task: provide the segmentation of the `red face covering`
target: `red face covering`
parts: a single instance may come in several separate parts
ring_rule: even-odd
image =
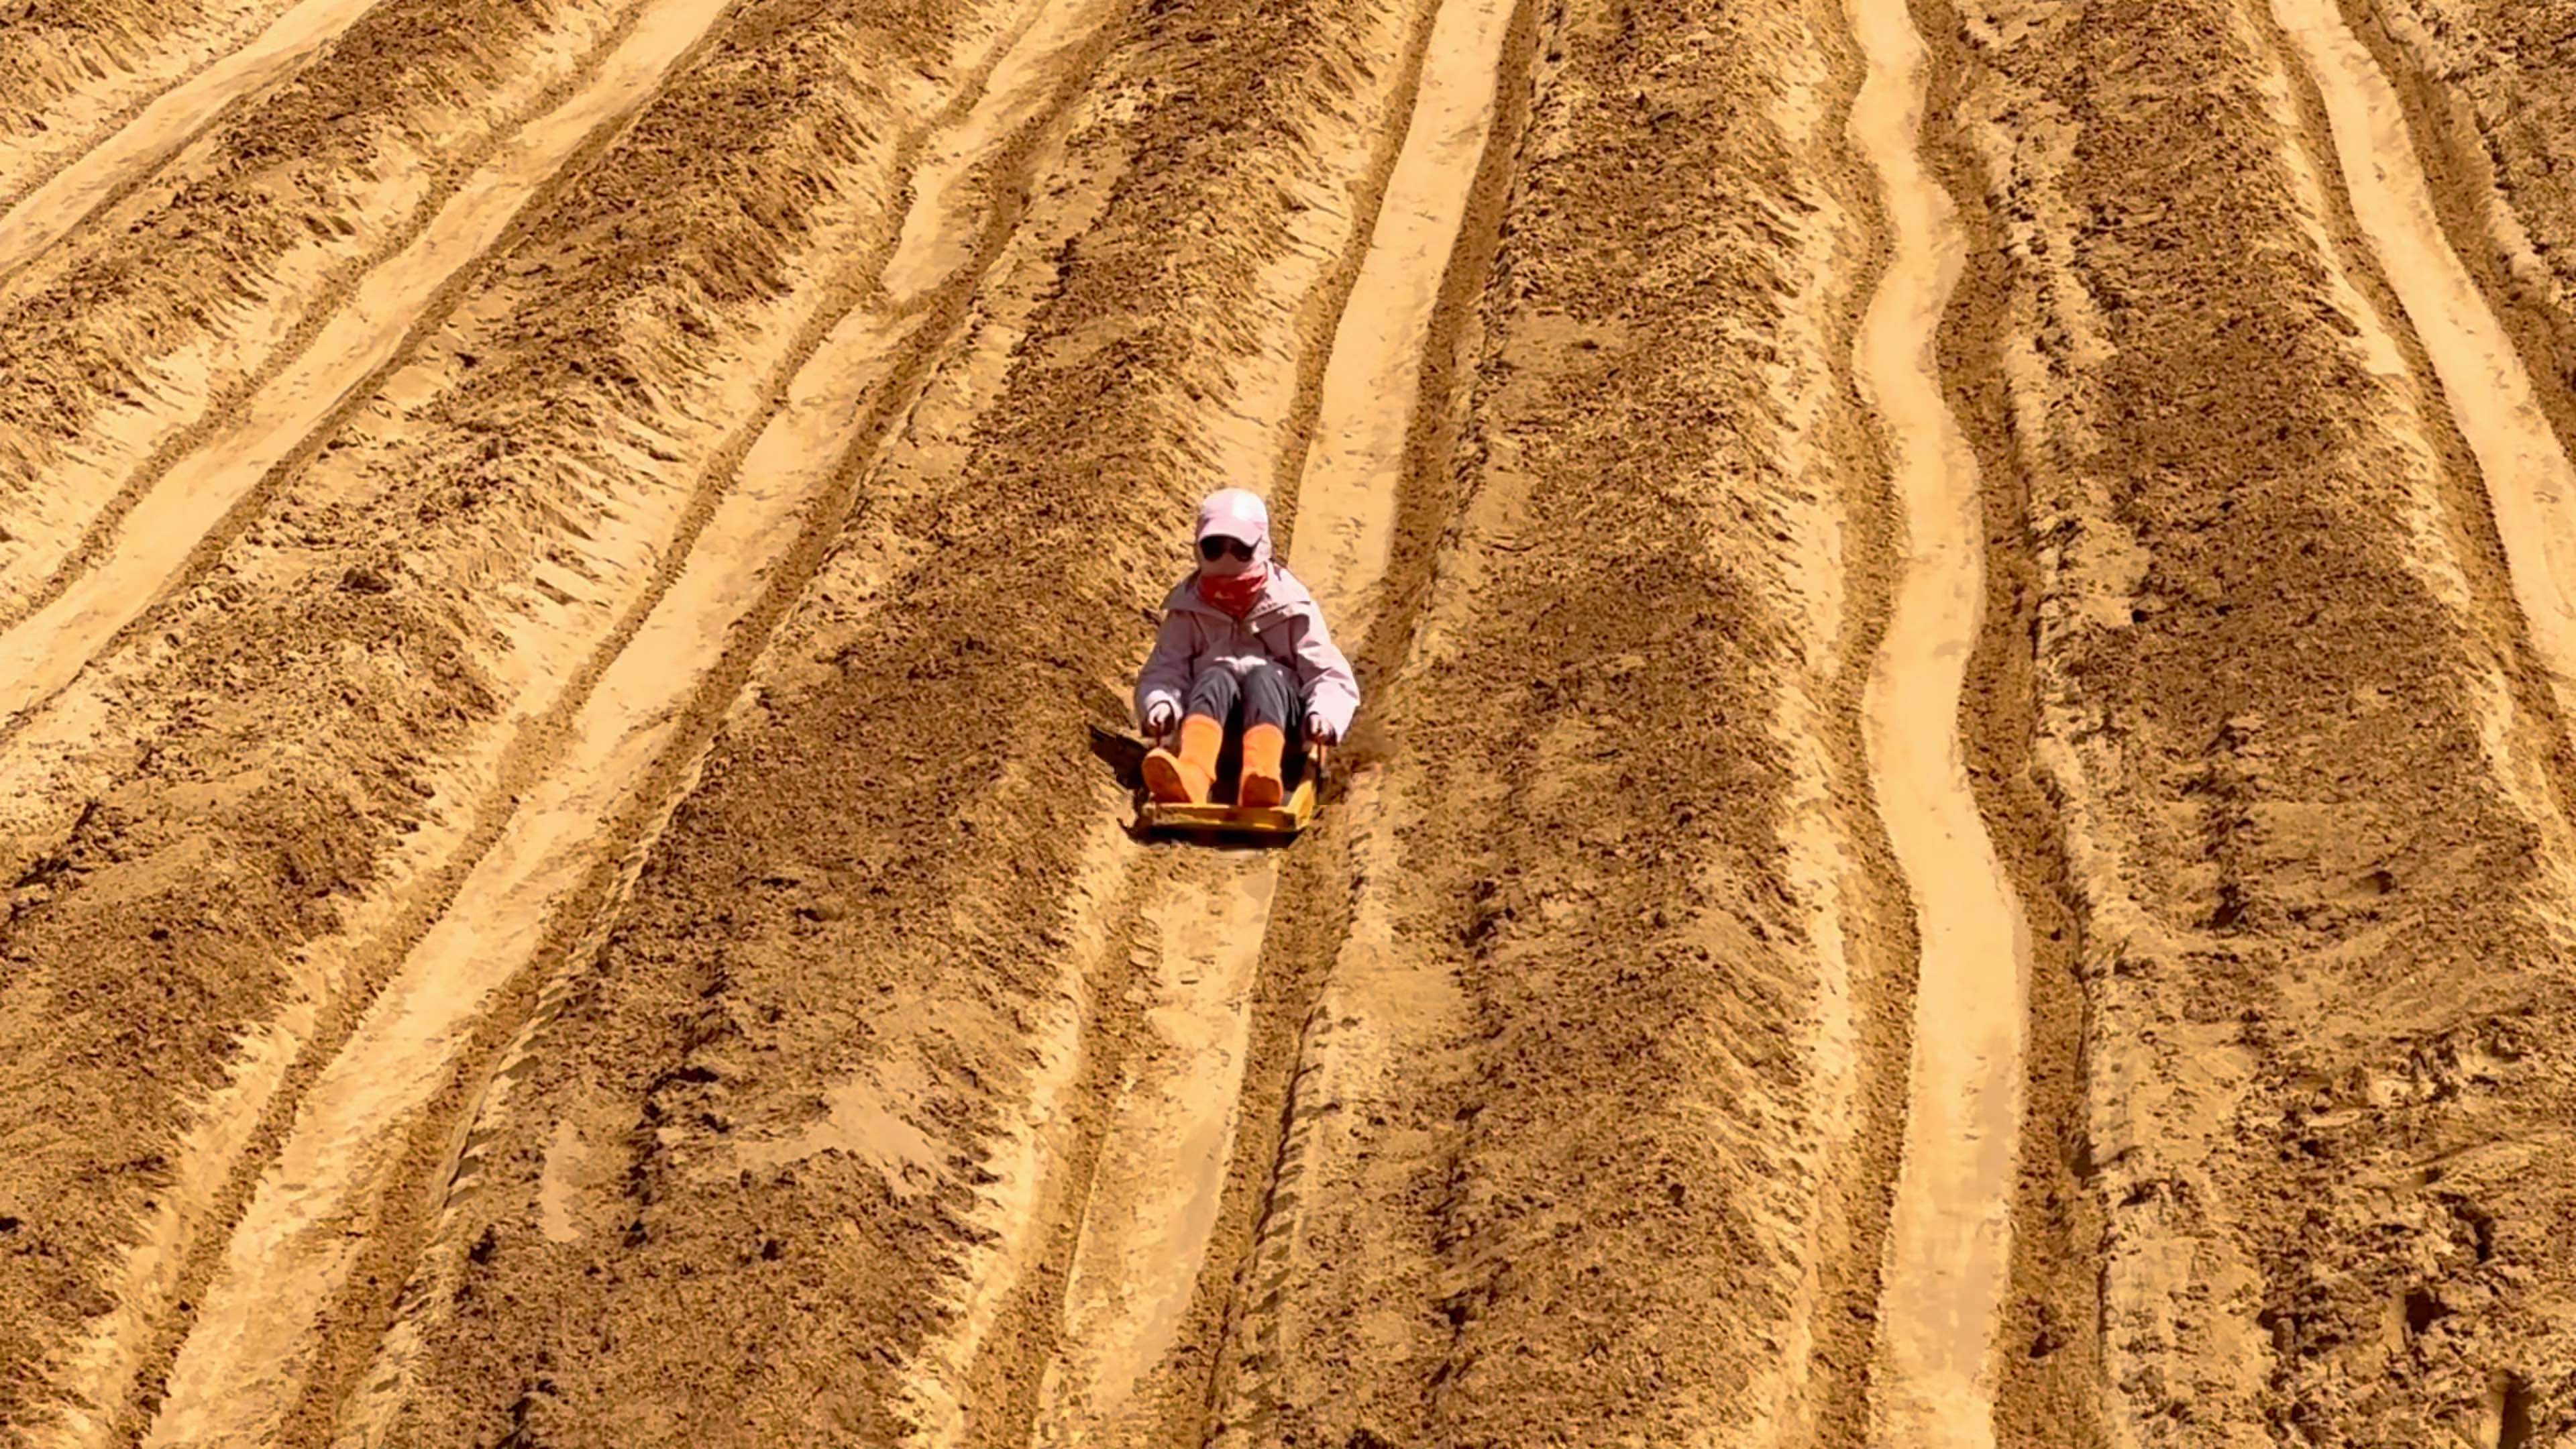
[[[1238,620],[1245,618],[1258,601],[1266,584],[1269,571],[1267,557],[1258,557],[1240,573],[1229,575],[1215,575],[1202,570],[1196,577],[1196,591],[1205,602]]]

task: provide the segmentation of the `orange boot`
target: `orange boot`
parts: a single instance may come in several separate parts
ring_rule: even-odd
[[[1246,808],[1277,808],[1284,799],[1282,761],[1285,739],[1284,732],[1278,725],[1256,724],[1246,728],[1242,737],[1241,767],[1238,803]]]
[[[1157,802],[1168,804],[1203,804],[1208,802],[1224,737],[1223,722],[1209,716],[1193,714],[1181,721],[1179,752],[1158,748],[1147,755],[1142,768],[1148,791]]]

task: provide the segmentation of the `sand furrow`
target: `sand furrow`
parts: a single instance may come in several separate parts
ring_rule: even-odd
[[[49,247],[142,184],[181,151],[227,107],[286,76],[347,29],[374,4],[374,0],[303,0],[280,13],[265,29],[157,96],[111,133],[76,151],[38,185],[21,182],[23,174],[39,169],[42,152],[32,147],[0,157],[0,197],[25,187],[0,214],[0,284],[4,284]],[[52,116],[44,127],[79,134],[78,120]],[[96,91],[81,95],[98,111],[106,108]]]
[[[1894,453],[1894,491],[1902,519],[1901,573],[1868,696],[1868,739],[1877,806],[1914,904],[1918,950],[1906,1144],[1890,1231],[1880,1336],[1888,1376],[1876,1386],[1876,1443],[1965,1449],[1994,1444],[1994,1337],[2006,1284],[2022,1080],[2021,1049],[2029,949],[2018,903],[1988,838],[1963,763],[1961,699],[1969,653],[1978,636],[1984,591],[1977,463],[1944,400],[1934,361],[1934,334],[1961,269],[1961,236],[1947,196],[1920,160],[1926,55],[1904,4],[1862,1],[1852,15],[1871,73],[1852,110],[1853,140],[1881,177],[1893,253],[1858,341],[1857,377]]]
[[[801,540],[828,537],[850,489],[849,459],[872,419],[888,412],[876,395],[903,354],[944,347],[945,339],[907,335],[925,310],[962,319],[962,300],[936,310],[940,296],[963,297],[982,216],[994,203],[966,183],[992,165],[1061,91],[1061,71],[1106,16],[1106,5],[1071,3],[1043,12],[1000,59],[981,101],[930,148],[878,301],[841,320],[790,385],[787,405],[740,464],[740,478],[690,549],[689,562],[566,725],[571,741],[552,770],[532,782],[511,821],[302,1102],[294,1130],[240,1223],[178,1363],[148,1444],[263,1444],[271,1439],[361,1249],[342,1228],[350,1220],[377,1221],[419,1114],[432,1105],[480,1023],[554,938],[582,933],[563,913],[586,896],[595,911],[606,894],[602,878],[639,850],[639,823],[667,815],[672,786],[684,780],[769,619],[796,590]]]
[[[2297,46],[2322,96],[2346,193],[2380,265],[2440,382],[2448,409],[2475,455],[2511,570],[2513,589],[2564,716],[2576,720],[2576,471],[2539,404],[2537,391],[2507,333],[2446,237],[2394,88],[2331,0],[2273,0],[2273,14]]]
[[[2576,283],[2576,188],[2566,180],[2576,156],[2576,96],[2562,83],[2576,54],[2576,30],[2560,0],[2352,0],[2339,14],[2392,82],[2453,251],[2486,295],[2487,304],[2518,345],[2541,407],[2554,422],[2563,449],[2576,445],[2576,390],[2565,383],[2576,370]]]
[[[951,1449],[1474,1449],[1543,1444],[1914,1449],[2529,1448],[2576,1430],[2576,718],[2576,0],[0,0],[0,1441],[16,1449],[756,1449],[802,1442]],[[1135,836],[1128,693],[1200,496],[1260,487],[1369,694],[1316,826],[1271,852]]]
[[[46,10],[39,24],[27,13],[0,38],[0,208],[12,212],[27,194],[69,166],[97,164],[87,159],[140,119],[265,38],[263,30],[290,12],[306,9],[294,0],[92,0]],[[237,87],[218,82],[208,90],[238,95]],[[193,102],[163,112],[211,110]]]
[[[1123,1078],[1085,1204],[1064,1293],[1062,1333],[1048,1367],[1032,1442],[1042,1445],[1166,1443],[1137,1401],[1174,1350],[1216,1240],[1219,1200],[1233,1161],[1254,1023],[1251,1002],[1278,884],[1278,857],[1264,854],[1212,871],[1176,871],[1149,893],[1142,912],[1151,926],[1140,960],[1154,996],[1145,1028],[1174,1050],[1145,1052]],[[1303,442],[1290,566],[1313,591],[1341,639],[1365,642],[1384,613],[1383,593],[1421,407],[1444,408],[1448,400],[1419,393],[1430,352],[1445,341],[1433,328],[1492,141],[1514,13],[1513,0],[1443,0],[1430,24],[1396,156],[1363,249],[1323,365],[1318,408],[1307,438],[1276,437],[1263,455],[1215,458],[1219,476],[1256,477],[1276,471],[1276,450]],[[1285,398],[1255,384],[1236,391],[1254,417],[1287,417]],[[1339,809],[1365,830],[1370,792],[1356,792]]]
[[[1855,1042],[1883,1041],[1891,955],[1865,853],[1855,697],[1879,596],[1859,503],[1868,444],[1848,398],[1850,264],[1863,255],[1839,114],[1851,85],[1838,7],[1710,19],[1681,5],[1571,10],[1527,38],[1538,92],[1503,223],[1455,478],[1430,442],[1403,523],[1402,613],[1376,631],[1379,729],[1335,853],[1285,881],[1276,970],[1319,977],[1218,1397],[1221,1443],[1767,1442],[1851,1434],[1864,1381],[1877,1240],[1870,1198],[1888,1118],[1836,1113],[1874,1079]],[[1758,236],[1777,265],[1744,287],[1724,284],[1736,238]]]
[[[1154,1044],[1123,1069],[1107,1119],[1084,1125],[1097,1142],[1089,1163],[1075,1163],[1064,1141],[1011,1140],[998,1151],[1001,1196],[1019,1209],[995,1215],[996,1238],[969,1268],[959,1336],[926,1347],[906,1387],[929,1444],[959,1443],[975,1403],[971,1380],[1000,1307],[1052,1275],[1063,1318],[1043,1365],[1030,1441],[1041,1444],[1116,1441],[1139,1432],[1129,1401],[1179,1338],[1216,1221],[1217,1198],[1233,1153],[1252,993],[1276,873],[1270,861],[1252,854],[1199,870],[1186,865],[1154,874],[1116,907],[1142,932],[1130,962],[1148,984],[1143,1026]],[[1302,376],[1317,364],[1299,338],[1300,323],[1348,293],[1347,260],[1368,246],[1358,227],[1387,203],[1371,195],[1407,128],[1401,103],[1418,82],[1400,65],[1370,73],[1342,122],[1312,139],[1295,240],[1238,306],[1257,323],[1226,360],[1226,406],[1185,423],[1210,475],[1257,480],[1281,475],[1306,439],[1294,416]],[[1372,4],[1355,48],[1372,56],[1414,56],[1431,24],[1417,6]],[[1082,1060],[1081,1021],[1069,1018],[1056,1048],[1067,1068]],[[1097,963],[1068,957],[1067,994],[1077,994]],[[1047,1252],[1068,1208],[1077,1216],[1069,1253]],[[1119,854],[1103,818],[1092,855]],[[1035,1123],[1062,1109],[1042,1097],[1028,1114]]]
[[[898,453],[935,488],[856,521],[849,551],[821,574],[650,863],[599,962],[529,1046],[529,1072],[486,1126],[459,1236],[480,1244],[424,1332],[398,1440],[508,1413],[551,1435],[732,1439],[791,1414],[871,1440],[1031,1432],[1081,1206],[1060,1185],[1085,1173],[1143,1006],[1127,999],[1130,853],[1110,783],[1064,752],[1065,722],[1091,712],[1088,696],[1029,684],[1050,666],[1024,640],[1047,619],[979,606],[997,546],[1092,630],[1069,666],[1106,682],[1131,669],[1142,640],[1124,598],[1173,566],[1154,521],[1185,506],[1248,378],[1281,368],[1290,394],[1313,335],[1287,350],[1338,258],[1303,242],[1368,213],[1386,56],[1344,48],[1401,13],[1339,28],[1224,6],[1131,29],[1066,148],[1071,177],[1117,176],[1104,211],[1058,258],[1061,274],[967,437]],[[521,1290],[493,1291],[499,1278],[579,1296],[633,1352],[569,1379],[524,1358],[571,1324],[494,1332]],[[1162,276],[1143,239],[1284,189],[1318,204],[1223,232],[1218,265]],[[743,1251],[773,1291],[715,1301],[623,1289],[638,1275],[677,1286],[695,1262]],[[689,1401],[672,1396],[668,1365],[757,1341],[764,1370]],[[1200,132],[1202,111],[1250,96],[1298,124]],[[829,1342],[858,1322],[882,1351],[847,1369],[776,1344]],[[723,935],[687,926],[700,899],[731,900]],[[1193,40],[1222,12],[1246,50]],[[1357,176],[1336,160],[1346,134],[1362,138]],[[748,835],[726,823],[740,809],[767,823]],[[616,1281],[582,1265],[619,1261]]]
[[[398,371],[230,547],[210,582],[190,586],[149,644],[119,651],[17,739],[8,760],[25,846],[77,861],[58,900],[13,922],[13,956],[46,938],[45,968],[14,981],[0,1023],[40,1047],[0,1094],[12,1120],[41,1134],[18,1198],[76,1281],[116,1281],[111,1315],[57,1371],[65,1402],[115,1420],[125,1384],[166,1353],[159,1312],[214,1271],[204,1232],[238,1212],[296,1097],[563,748],[576,710],[722,521],[747,448],[786,399],[785,380],[839,315],[880,281],[921,134],[1005,35],[969,24],[952,61],[917,52],[940,32],[901,12],[863,20],[751,8],[736,16],[412,361]],[[46,1004],[108,969],[146,922],[79,887],[151,872],[160,826],[205,806],[158,778],[178,759],[199,778],[246,778],[271,808],[301,795],[325,808],[193,818],[250,861],[279,848],[296,864],[273,886],[256,875],[180,908],[225,911],[253,959],[236,965],[215,941],[176,955],[152,973],[225,1002],[207,1023],[218,1056],[169,1060],[170,1088],[203,1082],[186,1143],[152,1148],[169,1167],[118,1279],[82,1252],[53,1177],[106,1144],[51,1134],[81,1117],[113,1059],[45,1027]],[[169,1113],[146,1097],[122,1114],[123,1132],[159,1144]],[[319,678],[293,642],[297,622],[341,641]],[[736,101],[747,81],[789,96],[745,126]],[[89,1032],[126,1032],[120,992],[98,993]],[[481,602],[471,625],[432,602],[449,586]],[[189,707],[195,679],[223,691],[212,717]],[[115,1223],[106,1193],[91,1190],[91,1222]],[[650,187],[677,167],[694,175],[677,193]],[[0,1289],[39,1295],[50,1280],[31,1274]],[[638,182],[674,203],[637,210]],[[592,222],[618,216],[614,245]]]
[[[499,17],[484,34],[465,18],[386,6],[286,92],[234,121],[184,167],[194,178],[172,203],[148,198],[118,217],[123,235],[50,268],[0,313],[0,334],[25,351],[10,368],[33,398],[18,409],[5,443],[13,463],[42,484],[15,493],[0,647],[14,666],[0,715],[15,719],[63,685],[122,626],[163,595],[184,563],[219,546],[218,525],[441,318],[524,214],[609,141],[725,9],[713,0],[654,5],[560,6]],[[372,109],[365,126],[338,119],[334,147],[297,160],[304,185],[282,195],[274,159],[280,137],[312,125],[312,111]]]
[[[2572,881],[2557,715],[2473,466],[2334,177],[2328,121],[2265,7],[2128,8],[2087,17],[2013,2],[1962,6],[1955,116],[2000,245],[1978,291],[1961,298],[1986,346],[1971,424],[1998,537],[2031,592],[2034,772],[2065,848],[2073,984],[2082,994],[2082,1104],[2063,1147],[2100,1270],[2081,1325],[2026,1311],[2031,1359],[2094,1391],[2075,1433],[2112,1442],[2228,1443],[2298,1435],[2345,1443],[2479,1441],[2559,1340],[2512,1287],[2551,1255],[2507,1224],[2555,1217],[2557,1193],[2517,1183],[2513,1164],[2548,1151],[2556,1092],[2525,1043],[2551,1036]]]
[[[1275,861],[1258,854],[1154,872],[1120,908],[1135,922],[1145,1047],[1128,1051],[1105,1116],[1087,1125],[1087,1160],[1034,1141],[1004,1147],[1001,1192],[1020,1209],[995,1218],[999,1236],[973,1268],[959,1336],[928,1348],[906,1388],[931,1444],[959,1443],[978,1405],[972,1380],[1000,1305],[1035,1290],[1060,1300],[1028,1436],[1034,1444],[1141,1443],[1156,1439],[1174,1385],[1159,1381],[1192,1325],[1188,1313],[1210,1255],[1241,1114],[1256,977],[1276,881]],[[1263,272],[1246,313],[1264,320],[1228,366],[1226,408],[1191,425],[1213,477],[1279,477],[1310,444],[1307,429],[1349,428],[1350,372],[1369,367],[1368,385],[1409,395],[1429,295],[1408,307],[1402,270],[1361,227],[1376,216],[1392,238],[1457,224],[1438,168],[1481,139],[1461,117],[1455,55],[1446,79],[1434,79],[1432,58],[1458,39],[1412,6],[1372,6],[1361,53],[1411,56],[1416,67],[1378,70],[1341,125],[1316,140],[1296,244]],[[1358,563],[1307,575],[1322,598],[1348,574],[1364,589],[1386,543],[1383,515],[1375,531],[1340,498],[1300,516]],[[1329,319],[1363,319],[1379,346],[1345,348],[1337,326],[1310,353],[1298,330],[1320,308]],[[1322,416],[1301,427],[1296,402],[1302,379],[1321,366]],[[1074,1213],[1070,1248],[1048,1253],[1066,1210]],[[1073,957],[1067,991],[1078,991],[1088,963]],[[1336,611],[1337,628],[1365,628],[1366,619]],[[1060,1044],[1067,1065],[1080,1060],[1080,1042]],[[1059,1110],[1040,1100],[1032,1121]],[[1291,565],[1310,564],[1303,545]]]

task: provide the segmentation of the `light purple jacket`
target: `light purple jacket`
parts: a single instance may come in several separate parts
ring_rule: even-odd
[[[1193,576],[1182,580],[1168,595],[1156,643],[1138,681],[1135,704],[1140,725],[1154,702],[1169,701],[1181,709],[1193,679],[1211,666],[1223,666],[1240,674],[1267,660],[1289,667],[1298,679],[1306,710],[1321,717],[1337,738],[1346,735],[1359,704],[1359,691],[1350,665],[1331,639],[1320,610],[1309,590],[1275,560],[1259,601],[1240,621],[1200,599]]]

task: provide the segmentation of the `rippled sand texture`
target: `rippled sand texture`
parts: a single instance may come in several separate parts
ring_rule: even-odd
[[[0,17],[0,1117],[0,1445],[132,1449],[826,1445],[1375,1449],[1628,1444],[1923,1449],[2576,1443],[2576,1102],[2576,695],[2576,0],[220,0],[36,0]],[[1202,491],[1260,487],[1369,692],[1320,825],[1267,853],[1142,841],[1088,727],[1114,727]]]

